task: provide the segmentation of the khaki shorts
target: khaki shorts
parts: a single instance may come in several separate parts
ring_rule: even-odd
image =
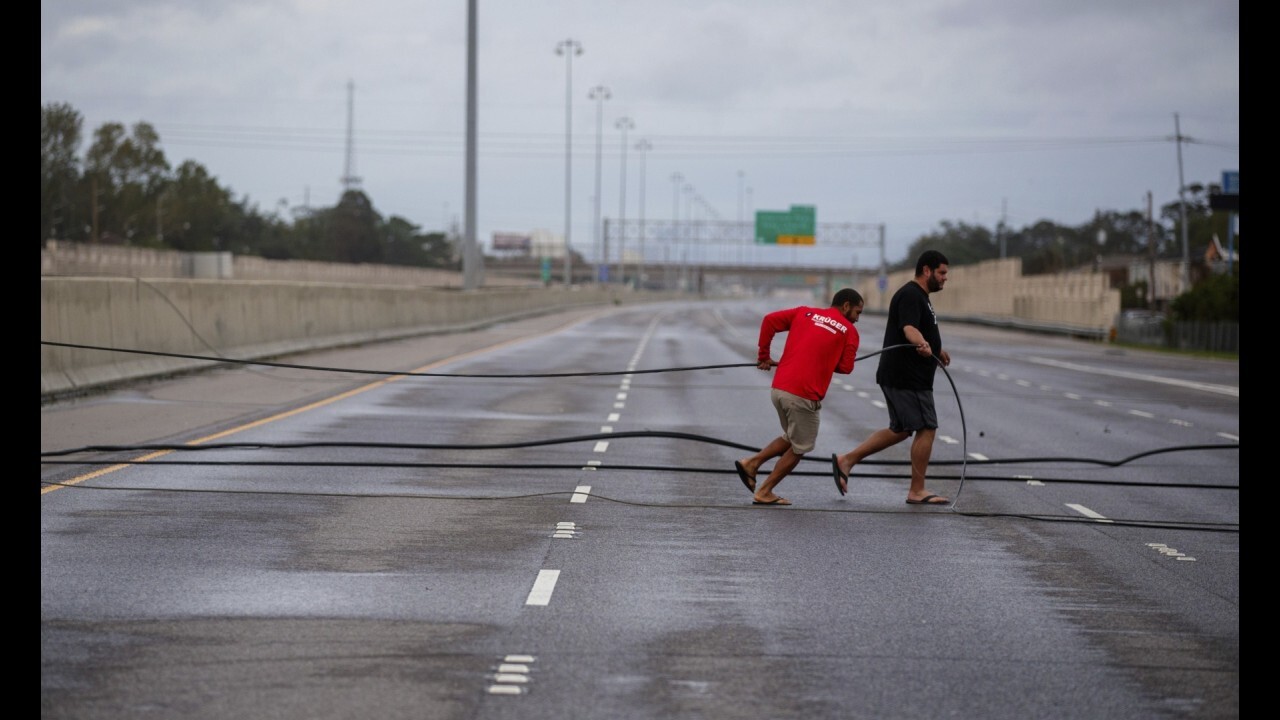
[[[819,413],[822,402],[809,400],[775,388],[771,392],[771,400],[777,411],[784,437],[791,445],[792,451],[799,456],[814,450],[819,428]]]

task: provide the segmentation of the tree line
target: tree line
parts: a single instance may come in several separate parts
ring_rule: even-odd
[[[140,121],[128,129],[121,123],[109,122],[97,128],[83,157],[79,151],[84,135],[82,115],[67,103],[57,103],[41,106],[41,243],[53,239],[189,251],[225,251],[274,259],[298,259],[348,263],[372,263],[458,269],[461,265],[457,233],[426,232],[401,216],[382,217],[362,190],[347,190],[334,207],[304,208],[287,219],[275,213],[264,213],[246,199],[238,199],[198,162],[188,159],[173,169],[160,146],[160,137],[152,125]]]

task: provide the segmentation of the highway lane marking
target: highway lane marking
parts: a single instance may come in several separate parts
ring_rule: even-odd
[[[598,441],[594,447],[594,452],[601,453],[606,452],[608,447],[609,443],[608,441]]]
[[[1129,414],[1141,417],[1148,418],[1153,418],[1156,416],[1152,413],[1135,409],[1131,409],[1127,411]]]
[[[539,573],[526,600],[526,605],[543,606],[548,605],[560,574],[560,570],[554,570],[542,569]]]
[[[1174,548],[1172,548],[1163,543],[1147,543],[1146,545],[1166,556],[1181,561],[1196,561],[1196,558],[1187,556]]]
[[[1141,373],[1135,373],[1118,370],[1107,369],[1033,356],[1026,359],[1031,362],[1082,372],[1170,385],[1191,389],[1239,397],[1239,388],[1234,386],[1188,381]]]
[[[1218,432],[1217,435],[1226,439],[1237,442],[1239,441],[1239,437],[1228,433]]]
[[[1066,506],[1088,517],[1096,519],[1100,522],[1111,523],[1113,521],[1098,513],[1078,504],[1067,503]]]
[[[194,446],[224,438],[237,433],[319,408],[405,378],[410,375],[394,375],[310,404],[238,426],[185,443]],[[440,360],[409,371],[409,373],[424,373],[444,366],[511,346],[552,335],[603,316],[607,312],[600,312],[587,317],[573,320],[539,335],[515,338]],[[41,487],[41,495],[70,486],[170,454],[174,450],[164,450],[143,455],[127,464],[114,465],[72,478],[57,485]]]
[[[620,420],[620,413],[610,413],[607,418],[607,422],[616,422]]]
[[[947,444],[959,444],[960,441],[950,436],[944,435],[938,435],[937,439]]]
[[[980,453],[969,453],[971,458],[980,461],[985,461],[990,459],[984,455]]]
[[[405,377],[401,375],[382,380],[297,408],[185,443],[189,446],[195,446],[231,435],[246,430],[258,427],[277,420],[283,419],[333,403],[382,386]],[[77,484],[135,464],[151,460],[175,452],[170,449],[142,455],[129,464],[116,465],[70,479],[63,484],[41,488],[42,495],[65,486]],[[421,368],[410,372],[423,372],[427,368]]]
[[[494,678],[495,684],[489,686],[487,690],[490,694],[509,695],[519,695],[525,692],[523,685],[529,683],[530,663],[534,662],[534,657],[530,655],[506,655],[498,666]]]
[[[571,497],[570,503],[585,503],[591,491],[591,486],[587,485],[580,485],[575,488],[574,494]]]
[[[607,434],[613,432],[613,427],[610,425],[601,426],[600,432]]]

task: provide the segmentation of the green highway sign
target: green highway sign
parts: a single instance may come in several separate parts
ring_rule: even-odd
[[[816,210],[814,206],[800,206],[792,205],[788,211],[757,211],[755,221],[755,243],[760,244],[782,244],[811,245],[815,244]]]

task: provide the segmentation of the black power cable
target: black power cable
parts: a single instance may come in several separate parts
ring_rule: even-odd
[[[543,373],[479,373],[475,374],[459,373],[434,373],[343,368],[267,361],[250,359],[237,359],[178,353],[118,348],[41,340],[41,344],[50,346],[190,359],[215,362],[334,372],[396,376],[425,377],[490,378],[516,378],[606,376],[674,372],[741,367],[757,367],[757,363],[738,363],[662,368],[643,370]],[[858,357],[854,361],[870,358],[893,348],[914,347],[910,345],[895,345]]]

